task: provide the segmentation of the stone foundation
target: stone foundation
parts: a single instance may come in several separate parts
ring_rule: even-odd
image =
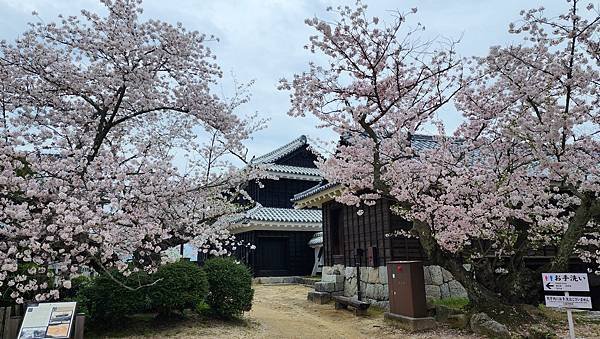
[[[424,266],[424,272],[426,295],[428,300],[435,299],[445,299],[455,297],[468,298],[467,291],[459,282],[455,280],[450,272],[439,266],[435,266]]]
[[[315,290],[321,292],[328,292],[334,295],[343,295],[348,297],[357,298],[358,282],[357,271],[357,267],[345,267],[342,265],[335,265],[333,266],[324,266],[323,269],[322,281],[315,284]],[[444,299],[454,297],[459,297],[468,298],[467,292],[461,284],[453,278],[452,274],[439,266],[424,266],[425,289],[427,300]],[[378,267],[360,267],[360,287],[362,299],[376,306],[387,309],[389,304],[388,291],[387,266],[380,266]]]

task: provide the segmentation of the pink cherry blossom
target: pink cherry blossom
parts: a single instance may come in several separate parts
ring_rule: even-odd
[[[247,101],[246,86],[240,86],[238,95],[230,100],[219,99],[211,89],[219,80],[221,73],[209,46],[215,38],[158,20],[140,21],[140,1],[102,0],[108,14],[104,16],[83,10],[80,17],[61,17],[58,23],[36,22],[13,43],[0,42],[0,100],[2,111],[0,122],[0,279],[1,291],[22,302],[24,293],[34,293],[36,300],[59,298],[59,292],[51,286],[69,287],[71,278],[87,267],[100,273],[115,268],[126,274],[139,269],[153,271],[166,257],[166,249],[188,242],[199,248],[209,244],[213,254],[225,254],[229,247],[223,242],[231,237],[227,231],[227,216],[240,211],[237,202],[244,183],[257,175],[257,169],[236,170],[228,159],[246,157],[243,141],[263,123],[259,119],[238,117],[235,109]],[[185,169],[175,167],[175,154],[185,158]],[[39,269],[20,269],[32,264]],[[42,282],[50,277],[56,284]]]
[[[600,48],[600,18],[595,10],[574,0],[566,3],[565,13],[557,18],[546,18],[543,8],[522,11],[522,20],[509,26],[509,31],[524,38],[521,43],[491,47],[488,56],[462,60],[455,55],[453,42],[427,42],[417,34],[421,26],[408,26],[407,21],[416,11],[398,12],[390,26],[367,18],[366,7],[359,2],[356,8],[337,7],[338,21],[332,22],[315,18],[305,21],[318,32],[309,38],[308,50],[325,57],[309,64],[307,71],[281,83],[279,88],[292,91],[290,115],[299,117],[309,112],[321,120],[322,126],[340,133],[341,140],[333,155],[319,165],[328,180],[342,185],[345,191],[336,199],[345,204],[359,206],[383,197],[394,202],[393,212],[414,222],[411,232],[399,231],[400,236],[417,236],[430,260],[447,268],[468,290],[474,300],[496,300],[499,292],[506,301],[535,300],[537,291],[533,282],[539,276],[525,265],[527,255],[538,253],[546,248],[557,248],[558,252],[547,264],[547,269],[566,270],[569,259],[576,255],[589,264],[600,265],[600,238],[595,220],[600,219]],[[439,108],[453,102],[466,120],[452,136],[447,136],[443,125],[434,115]],[[438,126],[439,136],[430,138],[436,147],[419,148],[414,136],[427,124]],[[471,272],[463,265],[471,264]]]

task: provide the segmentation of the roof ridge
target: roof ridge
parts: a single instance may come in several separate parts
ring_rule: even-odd
[[[313,167],[295,166],[291,165],[271,164],[267,164],[265,169],[269,172],[285,174],[296,174],[305,175],[317,178],[321,178],[322,177],[320,169]]]
[[[278,148],[260,156],[256,157],[251,160],[251,163],[257,164],[274,162],[296,150],[307,143],[307,138],[305,135],[301,135],[301,136],[282,146]]]
[[[283,208],[279,207],[266,207],[258,204],[254,208],[248,211],[240,220],[246,222],[251,220],[258,221],[269,221],[291,223],[320,223],[322,216],[320,210],[306,209]]]
[[[298,193],[294,195],[290,201],[295,202],[303,199],[309,196],[314,194],[339,185],[338,183],[332,182],[327,182],[327,180],[322,180],[321,182],[314,186],[304,191]]]

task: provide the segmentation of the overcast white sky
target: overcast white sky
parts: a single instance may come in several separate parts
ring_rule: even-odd
[[[243,109],[271,119],[268,128],[256,134],[249,145],[252,154],[262,154],[303,134],[313,138],[331,140],[335,137],[332,132],[315,128],[317,121],[313,118],[290,118],[286,113],[289,108],[289,93],[276,90],[278,80],[303,71],[313,56],[302,48],[312,32],[304,23],[304,18],[316,16],[326,17],[325,7],[351,3],[355,1],[311,0],[144,0],[144,17],[150,17],[173,23],[182,22],[186,28],[218,36],[221,42],[210,43],[226,76],[223,82],[223,93],[231,93],[233,80],[232,73],[238,81],[245,82],[255,80],[255,85],[252,89],[252,100]],[[418,21],[425,25],[428,36],[463,37],[457,51],[463,56],[484,55],[491,45],[505,44],[515,38],[507,33],[508,23],[519,19],[519,10],[544,5],[550,14],[560,13],[567,5],[564,0],[453,0],[382,0],[372,1],[364,0],[369,6],[369,15],[384,19],[390,15],[389,10],[405,11],[413,7],[418,7],[418,13],[409,20],[409,24],[414,24]],[[98,0],[0,0],[0,39],[12,40],[26,28],[26,23],[33,20],[31,13],[34,9],[45,22],[54,21],[59,13],[78,16],[80,8],[91,9],[102,7]],[[451,105],[440,115],[451,132],[461,119]]]

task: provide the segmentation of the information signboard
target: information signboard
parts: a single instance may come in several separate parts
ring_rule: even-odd
[[[583,296],[550,296],[546,295],[545,298],[545,303],[547,307],[559,308],[582,309],[591,309],[592,307],[591,297]]]
[[[588,277],[586,273],[542,273],[543,286],[545,291],[561,291],[559,292],[568,291],[589,291],[589,286]]]
[[[55,303],[44,303],[29,305],[24,316],[20,330],[17,339],[68,339],[70,335],[76,308],[76,302],[57,302]]]
[[[589,285],[587,273],[542,273],[542,283],[545,291],[563,292],[564,296],[549,295],[545,296],[546,306],[550,307],[565,308],[567,311],[567,317],[569,329],[569,338],[576,339],[575,334],[574,323],[572,313],[572,309],[577,308],[592,308],[590,297],[580,296],[570,296],[570,292],[574,291],[585,292],[589,292]]]

